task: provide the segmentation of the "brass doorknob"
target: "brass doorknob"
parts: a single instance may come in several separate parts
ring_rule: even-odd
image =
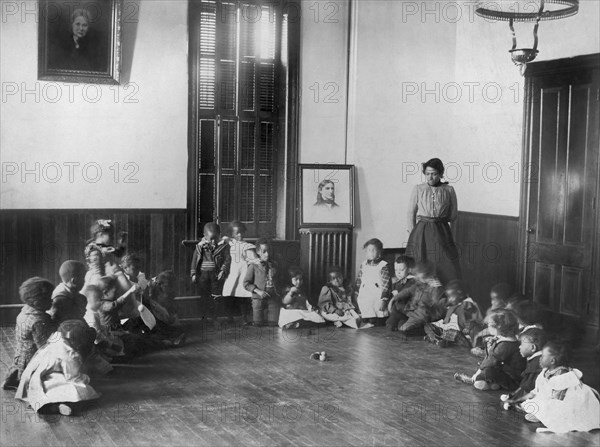
[[[530,227],[526,230],[528,231],[526,232],[531,234],[535,232],[535,228],[534,227]]]

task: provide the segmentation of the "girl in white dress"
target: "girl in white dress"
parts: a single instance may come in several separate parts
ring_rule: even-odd
[[[361,264],[359,273],[356,282],[356,290],[358,291],[357,302],[362,321],[361,329],[366,328],[370,328],[378,324],[383,324],[382,319],[389,316],[388,308],[388,304],[390,292],[391,278],[388,263],[381,258],[383,250],[383,243],[378,239],[370,239],[364,244],[363,248],[366,254],[366,260]]]
[[[256,254],[256,246],[243,240],[246,230],[246,226],[241,222],[236,220],[231,222],[230,226],[231,236],[228,240],[230,247],[230,257],[228,262],[231,262],[229,269],[229,274],[225,281],[223,288],[223,297],[229,297],[229,305],[228,314],[232,316],[232,309],[235,302],[239,303],[243,320],[252,315],[251,304],[252,293],[246,290],[243,285],[244,278],[247,270],[248,263],[259,262],[258,256]]]
[[[90,380],[88,376],[82,373],[82,367],[85,359],[92,351],[96,334],[83,320],[65,320],[59,327],[58,331],[51,336],[48,341],[35,355],[25,369],[19,386],[16,393],[15,398],[26,402],[36,411],[42,413],[59,413],[65,415],[69,415],[81,409],[88,401],[96,399],[100,396],[89,384]]]
[[[531,422],[537,422],[546,426],[537,428],[537,432],[546,432],[565,433],[571,431],[589,431],[600,428],[600,405],[598,392],[581,381],[582,373],[577,369],[567,367],[568,352],[566,347],[549,341],[543,349],[539,362],[542,369],[535,382],[535,390],[523,397],[524,401],[520,407],[526,412],[525,419]]]

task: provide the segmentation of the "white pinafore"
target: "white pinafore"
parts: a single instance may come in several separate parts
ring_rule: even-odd
[[[357,300],[358,307],[362,318],[381,318],[389,316],[388,310],[380,311],[382,292],[380,274],[383,268],[387,268],[387,262],[382,260],[376,265],[371,265],[364,261],[361,267],[362,269],[361,284]]]
[[[239,241],[232,239],[230,242],[231,265],[229,274],[224,283],[222,296],[227,297],[238,297],[251,298],[252,294],[243,287],[243,281],[246,273],[248,260],[246,252],[256,247],[252,244],[244,241]]]

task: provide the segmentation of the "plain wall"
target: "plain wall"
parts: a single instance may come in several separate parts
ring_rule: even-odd
[[[335,1],[322,0],[301,3],[302,20],[301,33],[301,96],[300,103],[301,111],[300,126],[299,157],[300,163],[345,163],[346,158],[347,114],[348,36],[350,0],[341,0]]]
[[[19,8],[16,15],[3,14],[0,38],[2,91],[0,141],[3,176],[1,185],[0,207],[4,209],[76,208],[185,208],[187,191],[188,51],[187,28],[187,0],[167,1],[127,2],[126,15],[129,19],[123,26],[123,63],[130,85],[106,86],[37,81],[37,14],[23,12],[36,10],[37,2],[10,2]],[[23,168],[33,171],[23,177]]]

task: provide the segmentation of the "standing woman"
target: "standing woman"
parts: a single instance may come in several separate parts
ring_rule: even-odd
[[[416,262],[430,261],[435,265],[438,278],[444,284],[453,279],[460,279],[461,276],[458,251],[451,231],[449,223],[456,220],[458,211],[456,194],[453,187],[446,182],[441,181],[444,174],[444,166],[441,160],[437,158],[433,158],[422,164],[427,183],[414,186],[409,204],[408,219],[408,230],[410,234],[407,246],[406,255],[414,258]]]

